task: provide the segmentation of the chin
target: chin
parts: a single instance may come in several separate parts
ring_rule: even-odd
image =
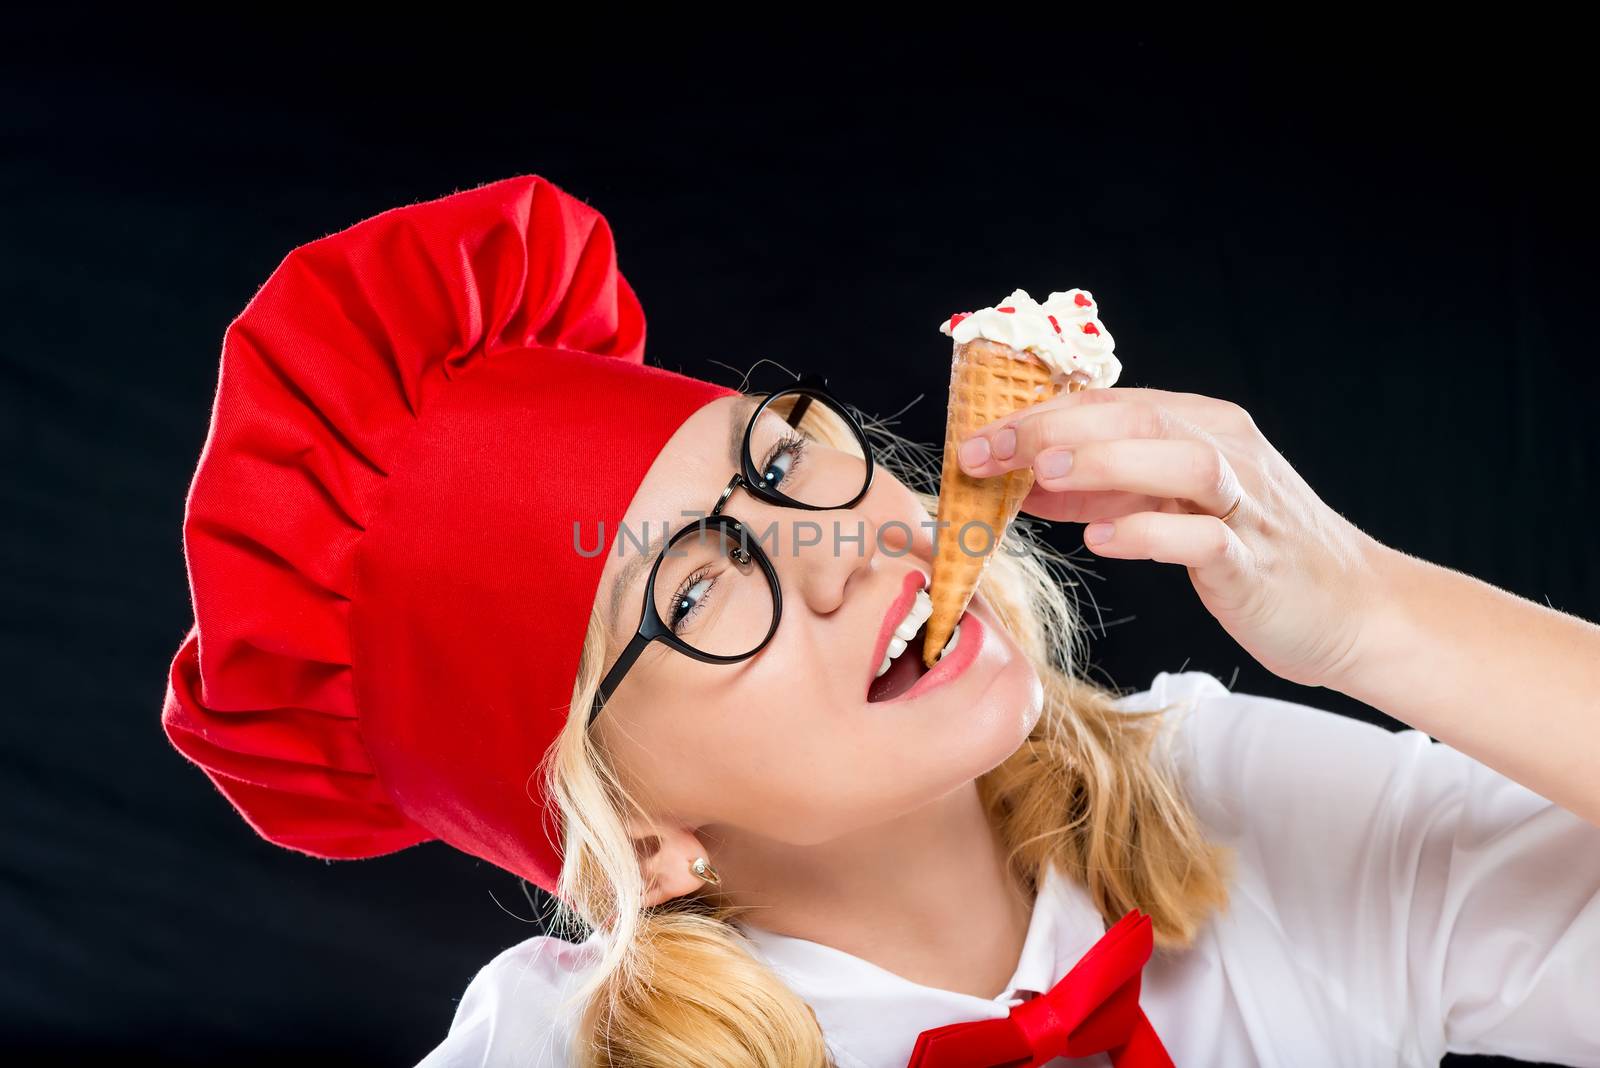
[[[1044,692],[1040,678],[1029,661],[1019,655],[995,673],[985,688],[975,697],[927,709],[922,731],[913,729],[905,739],[899,764],[909,772],[912,767],[920,768],[927,797],[940,796],[979,777],[1003,763],[1023,745],[1042,714]]]
[[[975,703],[955,708],[922,708],[924,731],[918,731],[903,720],[891,751],[879,764],[890,772],[878,782],[889,791],[878,795],[869,784],[864,797],[851,799],[855,805],[827,813],[802,844],[815,844],[903,816],[949,796],[1004,762],[1020,748],[1039,719],[1043,705],[1043,686],[1031,664],[1019,655],[992,678]],[[790,824],[784,834],[794,836],[796,827]]]
[[[1000,765],[1023,745],[1043,714],[1044,688],[1038,672],[979,595],[967,611],[979,617],[980,641],[958,674],[932,686],[926,684],[890,701],[867,703],[863,713],[875,722],[874,744],[894,753],[889,763],[898,770],[895,810],[914,808],[945,795]]]
[[[966,734],[965,762],[971,766],[971,778],[981,775],[1004,761],[1024,743],[1042,715],[1044,693],[1042,682],[1030,662],[1018,655],[1002,669],[967,713],[972,729]]]
[[[948,738],[959,739],[974,761],[994,757],[975,774],[993,767],[1021,745],[1042,715],[1044,689],[1037,671],[980,596],[969,607],[969,613],[979,616],[981,646],[962,676],[927,694],[922,700],[905,702],[902,711],[908,718],[922,717]]]

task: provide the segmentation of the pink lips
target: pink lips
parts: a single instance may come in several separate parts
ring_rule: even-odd
[[[976,658],[986,637],[986,629],[976,614],[970,608],[959,620],[960,636],[956,649],[941,658],[905,692],[891,699],[874,703],[880,706],[895,704],[917,699],[946,682],[960,675]]]
[[[906,575],[899,594],[889,607],[880,627],[880,631],[874,647],[874,653],[868,669],[866,684],[869,691],[876,676],[877,669],[882,663],[895,628],[904,619],[912,604],[918,591],[926,588],[928,579],[922,571],[914,570]]]

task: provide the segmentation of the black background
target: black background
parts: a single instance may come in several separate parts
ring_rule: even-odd
[[[544,175],[606,213],[648,317],[650,361],[726,383],[760,357],[825,372],[841,395],[880,415],[911,405],[899,429],[920,441],[940,441],[948,346],[936,323],[1011,290],[1093,289],[1126,367],[1123,381],[1236,399],[1328,503],[1382,540],[1582,617],[1600,617],[1593,530],[1597,460],[1588,58],[1550,37],[1398,40],[1386,34],[1100,36],[988,15],[904,29],[773,30],[760,38],[629,23],[515,25],[462,9],[417,25],[425,40],[379,39],[373,25],[153,25],[83,17],[16,31],[0,89],[4,125],[0,430],[4,440],[6,741],[0,752],[0,1044],[40,1060],[145,1053],[170,1062],[308,1060],[410,1065],[445,1034],[460,991],[494,952],[537,932],[537,905],[513,876],[434,844],[358,864],[317,862],[259,841],[200,773],[168,746],[158,722],[166,666],[192,619],[179,539],[183,500],[207,427],[222,331],[288,250],[386,208],[527,171]],[[1300,689],[1260,669],[1203,611],[1181,567],[1091,559],[1075,525],[1051,533],[1092,570],[1095,670],[1124,688],[1144,688],[1156,671],[1203,668],[1235,686],[1401,727],[1332,691]]]

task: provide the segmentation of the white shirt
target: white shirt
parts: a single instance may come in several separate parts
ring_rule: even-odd
[[[1118,701],[1126,709],[1182,703],[1167,719],[1175,767],[1210,837],[1238,850],[1230,904],[1205,924],[1191,948],[1176,952],[1157,949],[1143,970],[1140,1004],[1176,1065],[1436,1066],[1446,1052],[1496,1054],[1587,1068],[1600,1065],[1600,829],[1416,729],[1396,732],[1292,702],[1230,692],[1209,673],[1158,673],[1150,689]],[[1043,878],[1019,961],[1005,993],[990,999],[922,986],[836,948],[739,924],[759,954],[813,1009],[839,1068],[904,1068],[920,1031],[951,1023],[1006,1015],[1021,991],[1047,991],[1107,930],[1079,885],[1051,868]],[[581,945],[539,935],[499,953],[469,983],[446,1037],[417,1068],[553,1068],[570,1064],[571,1022],[551,1010],[598,949],[595,935]],[[1107,1065],[1101,1055],[1051,1065]]]

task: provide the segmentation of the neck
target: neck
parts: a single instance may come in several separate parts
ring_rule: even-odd
[[[724,882],[719,897],[731,904],[756,906],[741,919],[751,926],[832,946],[919,984],[989,998],[1001,995],[1018,962],[1032,913],[1032,898],[1006,866],[1003,849],[981,805],[974,781],[926,806],[886,823],[819,844],[799,847],[745,835],[723,824],[702,828],[717,847],[716,864]]]

